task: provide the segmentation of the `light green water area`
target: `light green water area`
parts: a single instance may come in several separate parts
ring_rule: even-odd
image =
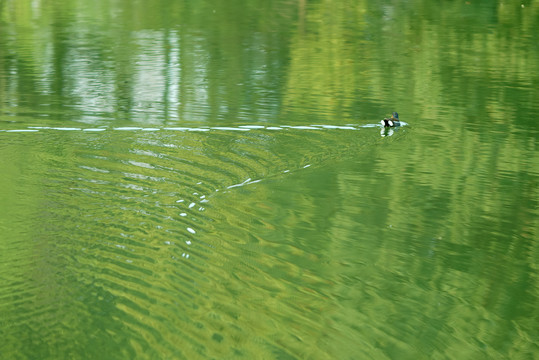
[[[241,1],[143,0],[0,0],[0,359],[539,359],[539,1],[506,1],[250,0]],[[396,129],[382,129],[379,121],[396,110],[404,124]]]

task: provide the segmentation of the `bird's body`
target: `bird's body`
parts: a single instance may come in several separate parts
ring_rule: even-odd
[[[385,127],[393,127],[400,126],[400,122],[399,117],[397,112],[393,112],[391,118],[386,118],[382,120],[381,119],[381,124]]]

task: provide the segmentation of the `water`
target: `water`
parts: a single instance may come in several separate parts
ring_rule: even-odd
[[[404,2],[300,1],[211,3],[179,1],[142,2],[64,1],[58,3],[0,0],[0,357],[8,359],[457,359],[538,358],[539,285],[538,280],[539,171],[538,139],[539,7],[534,2]],[[379,119],[397,110],[406,125],[391,131],[379,128]]]

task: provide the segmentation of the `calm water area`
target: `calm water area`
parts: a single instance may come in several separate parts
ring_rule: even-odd
[[[539,359],[539,1],[309,0],[242,1],[142,0],[0,0],[0,359]],[[397,110],[404,125],[384,130],[379,122]]]

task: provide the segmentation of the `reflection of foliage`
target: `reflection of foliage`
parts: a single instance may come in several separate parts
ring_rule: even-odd
[[[2,46],[9,57],[0,59],[0,93],[2,100],[20,106],[31,106],[34,110],[72,117],[81,113],[73,113],[73,109],[82,110],[82,114],[92,112],[94,117],[139,120],[141,110],[147,114],[141,120],[163,121],[162,116],[151,115],[155,110],[173,120],[180,118],[189,120],[230,118],[235,119],[252,118],[260,112],[260,117],[268,118],[277,114],[279,83],[282,78],[288,51],[285,43],[297,12],[297,6],[292,3],[263,4],[247,3],[166,2],[155,4],[125,2],[125,9],[109,2],[91,2],[65,1],[62,6],[43,6],[36,10],[29,1],[7,1],[2,4],[0,30]],[[55,111],[54,107],[63,107],[62,111]]]
[[[206,2],[202,1],[120,2],[63,0],[62,6],[44,5],[37,10],[30,0],[0,0],[0,114],[38,112],[69,120],[86,114],[91,118],[155,122],[209,120],[214,122],[261,121],[314,122],[339,123],[375,120],[396,109],[421,141],[399,141],[407,132],[372,147],[373,154],[355,168],[351,159],[358,136],[327,138],[313,134],[299,142],[297,136],[283,141],[269,135],[235,152],[238,159],[248,159],[260,175],[282,164],[269,155],[279,153],[293,164],[330,157],[335,163],[349,162],[353,170],[342,168],[287,185],[285,191],[265,193],[262,186],[259,216],[252,216],[251,202],[239,202],[224,216],[242,232],[251,225],[245,219],[261,221],[268,231],[256,241],[274,240],[276,257],[284,260],[281,269],[273,258],[259,260],[256,269],[271,275],[293,273],[292,285],[309,294],[323,289],[325,295],[359,300],[367,305],[369,293],[349,284],[338,290],[324,276],[348,267],[350,280],[358,275],[353,244],[342,244],[360,234],[365,243],[364,261],[377,261],[384,270],[367,268],[361,277],[371,289],[399,283],[398,293],[411,299],[413,305],[429,300],[428,316],[446,315],[440,322],[466,328],[462,315],[473,317],[474,307],[450,303],[456,299],[439,294],[461,288],[471,304],[486,304],[474,318],[500,313],[514,330],[515,342],[530,337],[538,309],[519,307],[514,293],[532,303],[539,297],[536,274],[537,244],[537,212],[539,161],[536,150],[539,77],[539,2],[413,1],[248,1]],[[268,305],[267,329],[278,316],[288,317],[288,313],[274,314],[279,298],[292,293],[278,276],[263,283],[275,285],[275,299],[268,299],[248,282],[245,289],[236,290],[257,297],[246,323],[258,324],[260,304]],[[397,305],[399,314],[416,310],[390,299],[379,299],[375,310],[361,309],[367,320],[380,325],[383,321],[370,318]],[[322,296],[312,303],[323,309],[314,316],[322,334],[335,330],[323,322],[328,301]],[[455,258],[420,258],[418,250],[434,251],[428,247],[441,247]],[[377,241],[388,233],[386,224],[392,224],[409,242]],[[506,276],[494,262],[521,261],[521,271]],[[379,276],[384,273],[420,283],[411,296],[404,282],[392,282]],[[204,143],[201,159],[214,159],[233,142],[227,140],[212,153]],[[503,335],[487,330],[477,336],[493,347]],[[237,272],[220,271],[216,278],[230,277],[230,284],[222,285],[223,293],[240,284],[233,279]],[[357,314],[351,306],[331,320],[341,325]],[[459,347],[459,336],[437,342],[445,350]],[[334,251],[326,266],[320,266],[317,256]],[[230,241],[222,246],[234,254],[239,247],[231,245],[235,234],[229,233]],[[395,255],[409,252],[416,256],[403,261]],[[189,154],[184,156],[197,165],[204,162]],[[306,268],[314,285],[312,290],[304,275]],[[306,344],[317,339],[306,331]],[[243,275],[248,279],[253,270],[246,266]],[[247,315],[239,302],[238,317]],[[193,176],[201,176],[202,171],[193,166]],[[307,319],[302,329],[314,329]],[[394,244],[402,244],[404,251],[395,251]],[[249,159],[248,148],[257,149]],[[512,290],[505,299],[502,289]],[[329,262],[339,259],[341,268]],[[217,305],[207,302],[209,312]],[[384,228],[383,236],[372,231]],[[234,264],[241,268],[243,256]],[[296,297],[289,302],[294,310]]]
[[[522,117],[530,112],[530,104],[537,90],[539,67],[538,31],[536,21],[539,11],[537,5],[522,8],[519,4],[484,4],[480,6],[461,2],[446,2],[439,4],[424,2],[384,4],[373,2],[336,2],[328,0],[310,7],[305,12],[304,24],[298,26],[298,33],[292,40],[292,55],[284,103],[293,111],[322,114],[329,119],[346,115],[366,114],[369,119],[380,114],[380,106],[387,112],[397,108],[408,114],[429,118],[438,113],[450,111],[462,116],[469,115],[472,122],[480,123],[486,116],[492,121],[502,123],[512,120],[522,125]],[[536,122],[528,117],[524,120],[527,126],[537,126]]]
[[[526,116],[538,87],[537,19],[539,6],[531,2],[490,3],[446,2],[435,4],[425,1],[380,3],[367,1],[271,2],[265,3],[238,1],[223,3],[193,2],[125,3],[125,8],[106,2],[63,1],[62,6],[43,6],[37,9],[28,1],[6,1],[0,3],[0,29],[4,54],[0,59],[0,94],[11,103],[28,104],[69,105],[116,118],[141,116],[135,110],[144,110],[148,115],[155,109],[173,119],[275,119],[276,115],[320,117],[327,121],[377,118],[394,109],[419,117],[429,118],[445,112],[469,117],[468,122],[480,123],[484,116],[497,123],[511,122],[536,127],[536,122]],[[152,96],[140,91],[142,84],[149,86]],[[88,105],[88,96],[96,100]],[[52,111],[49,106],[41,111]]]

